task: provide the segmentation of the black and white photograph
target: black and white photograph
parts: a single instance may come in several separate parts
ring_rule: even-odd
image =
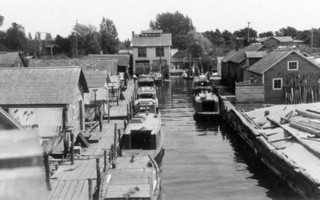
[[[320,199],[320,2],[315,0],[45,0],[0,0],[0,200],[316,200]]]

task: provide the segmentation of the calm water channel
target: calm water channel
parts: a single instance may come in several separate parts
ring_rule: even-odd
[[[193,119],[194,110],[192,105],[191,92],[191,81],[184,80],[180,78],[171,78],[171,81],[163,83],[162,87],[158,87],[158,95],[163,125],[162,130],[165,134],[165,145],[166,153],[161,164],[162,186],[162,200],[173,200],[178,199],[186,200],[237,199],[241,200],[250,199],[256,200],[273,199],[284,200],[301,199],[298,195],[293,192],[285,183],[278,178],[265,166],[255,156],[251,149],[224,123],[206,122],[196,123]]]

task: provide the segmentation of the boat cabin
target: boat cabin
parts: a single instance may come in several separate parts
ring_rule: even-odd
[[[204,76],[198,76],[200,77],[195,77],[193,83],[193,92],[194,96],[195,96],[200,93],[203,92],[212,92],[213,90],[212,83]]]
[[[143,150],[155,150],[159,147],[161,139],[161,119],[159,114],[146,112],[144,113],[140,113],[133,117],[129,123],[121,139],[121,143],[120,145],[121,149],[126,150],[142,149]]]
[[[153,78],[139,78],[138,81],[138,87],[146,87],[144,86],[149,87],[155,87],[155,83]]]

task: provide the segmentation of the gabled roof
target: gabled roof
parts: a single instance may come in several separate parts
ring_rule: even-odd
[[[19,122],[18,122],[10,115],[0,107],[0,130],[7,130],[18,129],[22,130],[23,128]]]
[[[58,67],[54,68],[31,68],[9,69],[0,69],[0,92],[1,96],[0,101],[0,105],[42,104],[69,104],[73,102],[77,91],[78,85],[82,86],[84,92],[89,92],[85,77],[80,67]]]
[[[246,57],[249,58],[261,58],[267,55],[267,52],[265,51],[246,51],[245,54]]]
[[[165,33],[161,34],[158,34],[158,36],[144,36],[143,34],[139,35],[133,35],[132,38],[132,42],[131,46],[134,47],[160,47],[171,46],[172,44],[172,38],[171,33]]]
[[[189,50],[181,50],[177,52],[171,57],[174,58],[182,58],[189,57],[189,53],[190,55]]]
[[[282,43],[289,42],[293,42],[293,40],[291,36],[270,36],[272,37],[267,37],[257,38],[257,41],[262,43],[266,41],[271,38],[273,38],[277,40]]]
[[[84,58],[96,58],[113,59],[117,59],[118,61],[118,66],[127,66],[129,65],[130,57],[129,55],[125,54],[90,54]]]
[[[39,59],[31,59],[29,62],[29,68],[32,67],[49,67],[70,66],[79,66],[84,70],[90,70],[97,71],[95,70],[102,71],[107,71],[111,73],[112,74],[116,74],[117,70],[118,60],[114,59],[93,58],[83,59],[79,58],[81,59],[59,59],[55,60]]]
[[[241,63],[245,58],[245,53],[248,51],[256,51],[260,50],[263,46],[262,44],[252,44],[242,49],[237,50],[239,51],[234,50],[230,52],[230,53],[226,55],[222,61],[222,62],[226,62]]]
[[[5,53],[0,53],[0,67],[13,67],[14,63],[19,62],[23,63],[22,62],[21,59],[19,55],[19,52],[3,52]]]
[[[83,71],[89,88],[101,88],[105,87],[106,82],[107,78],[107,72],[99,71],[87,71],[85,70]]]
[[[258,61],[247,69],[247,70],[258,74],[262,74],[264,73],[275,65],[289,55],[293,53],[294,53],[307,61],[318,68],[319,68],[319,66],[304,56],[300,53],[294,50],[287,51],[287,50],[282,51],[278,50],[274,50],[260,60]]]

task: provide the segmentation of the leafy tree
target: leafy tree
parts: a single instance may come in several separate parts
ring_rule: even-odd
[[[72,33],[69,37],[69,39],[73,45],[74,53],[76,56],[80,54],[80,55],[91,54],[96,54],[100,52],[101,48],[100,49],[99,38],[99,33],[97,32],[97,28],[94,26],[89,24],[88,26],[82,24],[76,23],[73,29]]]
[[[4,19],[4,18],[0,13],[0,28],[2,26]]]
[[[265,37],[269,37],[273,36],[273,32],[272,31],[269,31],[260,33],[259,32],[259,36],[260,38]]]
[[[124,46],[126,49],[130,48],[131,43],[132,42],[128,39],[124,41]]]
[[[70,40],[68,39],[70,38],[64,38],[59,35],[57,35],[55,39],[55,42],[57,46],[57,48],[55,48],[55,53],[62,54],[64,54],[70,57],[72,56],[72,44]]]
[[[30,32],[28,34],[28,40],[32,40],[32,36]]]
[[[100,25],[100,32],[101,48],[104,54],[113,54],[118,52],[119,46],[119,42],[117,30],[112,20],[108,19],[107,19],[103,17],[102,21]]]
[[[276,36],[291,36],[292,38],[296,38],[298,33],[298,31],[294,28],[289,26],[286,28],[282,28],[278,31],[275,32]]]
[[[196,57],[200,58],[200,64],[202,68],[202,72],[204,72],[208,71],[211,64],[212,64],[212,60],[211,57],[213,54],[213,46],[209,39],[207,38],[202,34],[193,30],[194,31],[190,31],[187,36],[187,44],[190,54],[191,52],[192,57]]]
[[[47,40],[52,40],[52,38],[51,33],[46,33],[45,38]]]
[[[212,44],[217,47],[220,47],[225,45],[225,41],[223,37],[222,38],[222,34],[219,29],[214,30],[216,31],[207,31],[203,33],[202,34],[211,41]]]
[[[24,28],[24,27],[16,23],[12,23],[12,26],[6,31],[6,35],[4,43],[8,49],[16,51],[23,50],[23,51],[26,50],[27,43],[27,39],[25,35]]]
[[[195,30],[194,25],[193,27],[192,20],[187,16],[185,16],[177,11],[175,13],[171,13],[167,12],[167,13],[158,14],[155,21],[151,21],[150,24],[150,28],[153,30],[163,30],[164,33],[171,33],[172,35],[172,48],[177,48],[182,50],[187,48],[186,40],[189,32]]]

